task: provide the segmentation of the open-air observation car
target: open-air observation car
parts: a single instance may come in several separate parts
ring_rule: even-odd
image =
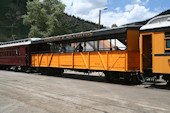
[[[41,40],[33,42],[33,44],[42,43],[52,43],[56,45],[57,48],[60,44],[64,44],[64,46],[69,46],[65,53],[60,53],[57,50],[50,53],[48,51],[47,53],[35,54],[32,55],[32,67],[40,67],[42,72],[47,73],[47,69],[51,74],[53,69],[54,70],[64,72],[61,70],[66,69],[72,69],[84,71],[90,70],[93,71],[101,71],[105,73],[107,80],[113,79],[113,77],[116,77],[114,78],[119,80],[120,76],[127,80],[132,80],[132,75],[136,74],[140,69],[139,46],[139,30],[140,26],[122,26],[120,27],[109,29],[104,29],[93,31],[79,33],[66,35],[47,38],[45,38]],[[83,46],[83,51],[81,52],[75,52],[75,50],[74,46],[72,47],[76,43],[81,43]],[[115,76],[112,76],[112,74],[115,74]],[[51,69],[50,71],[48,70]]]

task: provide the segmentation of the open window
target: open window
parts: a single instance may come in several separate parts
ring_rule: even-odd
[[[56,53],[60,53],[60,49],[61,48],[60,46],[62,45],[64,49],[65,47],[65,52],[63,53],[78,52],[84,52],[99,51],[109,51],[122,50],[126,50],[126,45],[122,43],[122,42],[117,39],[105,39],[107,40],[92,41],[76,42],[58,42],[48,43],[50,46],[50,51],[48,52]],[[79,49],[81,48],[82,50]],[[98,44],[99,42],[99,46]]]
[[[91,31],[76,33],[64,35],[48,37],[38,41],[32,42],[33,44],[42,46],[44,44],[50,45],[50,50],[47,52],[59,53],[61,48],[60,45],[64,46],[66,54],[67,53],[76,52],[81,52],[76,50],[76,47],[77,49],[78,45],[81,45],[83,49],[82,52],[99,51],[112,51],[121,50],[134,51],[138,51],[139,49],[139,31],[138,31],[140,26],[120,26],[122,27],[118,27],[110,29],[104,29]],[[36,51],[41,52],[43,49],[41,47],[38,49],[36,49]]]

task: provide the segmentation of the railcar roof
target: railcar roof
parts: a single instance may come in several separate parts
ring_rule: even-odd
[[[170,30],[170,14],[167,15],[159,16],[152,19],[145,25],[140,28],[140,31],[143,32],[156,31],[154,32],[161,31]]]
[[[40,43],[57,42],[65,41],[76,42],[90,41],[94,40],[109,39],[117,38],[122,37],[120,38],[124,37],[121,35],[126,34],[126,33],[128,29],[132,29],[139,30],[139,28],[142,26],[136,25],[131,25],[127,26],[122,26],[113,28],[105,29],[95,30],[84,32],[69,34],[65,35],[55,36],[44,38],[40,40],[34,41],[32,42],[33,44]]]
[[[28,38],[26,39],[17,40],[6,42],[1,42],[0,44],[0,48],[10,47],[15,46],[28,45],[32,43],[32,41],[40,40],[40,38]]]

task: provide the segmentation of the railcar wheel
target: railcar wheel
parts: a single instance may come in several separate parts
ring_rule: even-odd
[[[49,68],[48,73],[48,75],[57,76],[62,76],[63,72],[64,74],[64,69],[51,68]]]
[[[111,82],[111,79],[109,74],[107,73],[105,73],[105,79],[107,82]]]
[[[64,72],[64,69],[55,69],[54,74],[54,75],[58,76],[62,76]]]
[[[106,81],[109,82],[114,82],[119,81],[119,73],[117,72],[104,72]]]
[[[143,76],[141,75],[133,75],[132,79],[132,83],[137,84],[141,84],[145,82],[145,80]]]
[[[47,75],[48,73],[47,74],[47,69],[41,68],[38,70],[40,71],[42,75]]]
[[[139,81],[138,80],[137,76],[133,76],[132,79],[132,83],[134,84],[138,84]]]
[[[18,69],[18,66],[13,66],[9,69],[16,72],[20,71]]]
[[[163,74],[162,80],[163,78],[167,83],[168,86],[170,86],[170,74]]]
[[[57,76],[62,76],[63,72],[64,74],[64,69],[50,68],[40,68],[39,70],[43,76],[44,75]]]
[[[24,72],[29,73],[33,72],[31,68],[25,68],[27,69],[23,70]]]

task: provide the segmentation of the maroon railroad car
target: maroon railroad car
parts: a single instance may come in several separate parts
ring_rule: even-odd
[[[21,69],[25,69],[30,67],[31,60],[31,56],[30,56],[32,52],[36,52],[41,48],[44,46],[44,45],[40,44],[32,44],[32,41],[39,40],[41,39],[39,38],[27,38],[29,39],[24,39],[20,40],[12,41],[1,43],[0,44],[0,67],[2,68],[6,68],[11,69],[11,68],[15,70]],[[44,47],[49,47],[47,46],[45,45],[46,46]]]

